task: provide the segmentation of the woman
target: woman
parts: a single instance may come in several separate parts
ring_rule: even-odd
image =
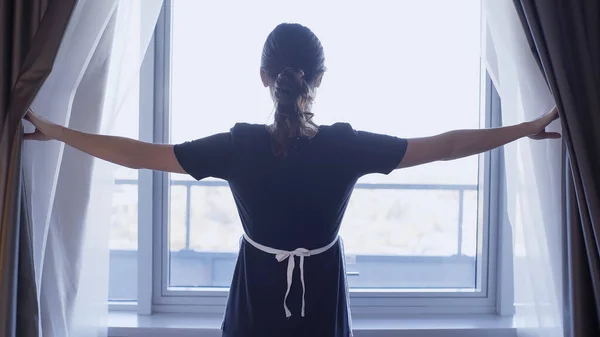
[[[325,71],[323,48],[318,38],[306,27],[296,24],[281,24],[270,33],[263,48],[260,76],[265,87],[269,87],[275,106],[274,123],[270,125],[237,124],[228,132],[176,145],[151,144],[125,138],[82,133],[44,120],[30,111],[25,117],[37,127],[34,133],[26,135],[27,139],[43,140],[56,139],[94,156],[123,166],[189,174],[198,180],[208,177],[221,178],[229,182],[246,233],[242,241],[223,324],[223,336],[235,337],[304,336],[344,337],[352,334],[348,303],[342,243],[338,238],[338,230],[351,193],[358,178],[369,173],[387,174],[396,169],[442,160],[451,160],[484,152],[526,136],[535,139],[558,138],[559,134],[545,132],[545,127],[558,117],[555,109],[534,121],[506,127],[483,130],[457,130],[430,137],[407,139],[355,130],[349,124],[341,123],[328,126],[314,124],[310,108]]]

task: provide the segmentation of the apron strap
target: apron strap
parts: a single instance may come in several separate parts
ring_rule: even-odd
[[[246,241],[254,247],[264,252],[275,256],[275,257],[278,262],[282,262],[288,259],[287,276],[287,288],[283,304],[287,319],[292,316],[291,312],[287,306],[286,302],[290,291],[293,279],[293,274],[295,267],[295,256],[299,257],[300,279],[302,286],[303,293],[302,294],[302,303],[301,316],[305,318],[305,295],[306,291],[305,287],[304,270],[304,258],[323,253],[330,249],[339,241],[339,236],[329,244],[327,246],[312,250],[308,250],[304,248],[298,248],[292,251],[281,250],[262,245],[254,241],[246,234],[242,236]]]

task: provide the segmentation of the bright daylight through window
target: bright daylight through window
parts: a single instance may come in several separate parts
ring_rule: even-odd
[[[161,48],[169,48],[170,64],[163,65],[170,74],[170,109],[161,112],[169,115],[166,142],[178,143],[229,130],[236,122],[268,123],[272,121],[273,104],[259,77],[259,62],[264,41],[269,32],[280,22],[299,22],[312,29],[324,44],[327,69],[313,109],[318,125],[349,121],[355,129],[388,134],[406,138],[424,136],[461,128],[480,128],[488,121],[480,60],[481,39],[480,2],[475,0],[448,1],[444,0],[411,1],[337,2],[309,0],[303,7],[293,3],[262,0],[236,3],[236,11],[229,2],[177,0],[171,1],[167,28],[171,44],[163,43]],[[488,222],[484,215],[488,205],[483,193],[490,178],[483,157],[472,156],[464,159],[398,170],[388,176],[370,175],[360,179],[350,201],[340,232],[345,244],[349,285],[355,290],[388,290],[392,292],[474,292],[480,289],[486,268]],[[214,179],[196,181],[189,176],[173,174],[168,177],[168,187],[160,196],[168,210],[159,231],[168,245],[154,245],[153,250],[163,250],[158,265],[165,266],[157,283],[169,291],[187,292],[192,296],[196,290],[227,287],[231,280],[242,229],[232,196],[225,181]],[[135,275],[137,240],[137,174],[123,169],[117,179],[111,230],[111,299],[135,299],[137,286]],[[117,134],[132,136],[128,131],[137,126],[138,113],[126,112],[129,123],[117,123]]]

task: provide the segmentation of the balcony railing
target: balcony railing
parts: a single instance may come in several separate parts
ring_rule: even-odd
[[[390,184],[368,183],[358,183],[354,186],[356,190],[415,190],[438,191],[454,191],[458,192],[459,197],[457,229],[457,234],[456,245],[457,243],[456,255],[462,255],[463,213],[464,195],[465,191],[477,191],[478,185],[456,184]],[[171,186],[181,186],[185,187],[186,204],[185,211],[185,243],[184,250],[190,250],[191,204],[191,187],[228,187],[228,183],[224,181],[211,181],[170,180]],[[114,184],[121,185],[138,185],[137,179],[116,179]]]

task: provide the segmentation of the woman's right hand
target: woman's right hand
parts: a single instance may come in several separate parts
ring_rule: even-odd
[[[29,109],[25,115],[24,119],[32,123],[35,127],[35,131],[32,133],[27,133],[23,136],[25,140],[30,140],[45,141],[55,139],[57,139],[59,134],[62,127],[46,120],[36,114],[30,109]]]

